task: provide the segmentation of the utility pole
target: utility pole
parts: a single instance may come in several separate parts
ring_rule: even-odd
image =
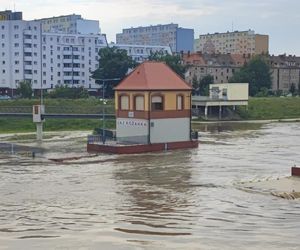
[[[122,79],[120,78],[104,79],[100,79],[94,78],[95,82],[97,80],[102,82],[102,142],[104,145],[106,140],[105,131],[105,105],[104,107],[105,103],[104,101],[105,97],[105,83],[108,81],[114,81]]]
[[[72,81],[71,79],[72,83],[72,89],[74,86],[74,77],[73,62],[74,62],[73,59],[73,45],[70,45],[71,49],[71,62],[72,68],[71,72],[72,76],[71,74],[72,79],[71,77]]]

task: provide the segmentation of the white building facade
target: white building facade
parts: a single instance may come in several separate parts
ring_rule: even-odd
[[[109,43],[109,47],[116,47],[120,49],[123,49],[127,51],[128,56],[132,57],[132,59],[139,63],[146,61],[151,54],[151,53],[160,52],[166,54],[172,54],[171,48],[168,46],[163,46],[143,45],[139,45],[119,44],[115,44],[111,43],[110,45]]]
[[[51,89],[58,85],[66,85],[74,87],[82,86],[90,91],[94,91],[100,87],[96,85],[94,80],[90,78],[91,72],[98,68],[98,50],[104,47],[108,47],[105,35],[99,34],[90,35],[86,34],[43,33],[42,32],[41,22],[37,21],[0,21],[0,35],[1,39],[0,46],[0,53],[1,57],[0,66],[0,95],[8,94],[12,96],[20,81],[26,80],[31,82],[34,90],[44,89],[45,90]]]
[[[98,53],[101,48],[107,47],[107,43],[105,35],[92,35],[70,34],[48,33],[43,33],[42,38],[42,84],[47,89],[51,89],[58,85],[66,85],[72,87],[83,87],[90,91],[94,91],[99,87],[91,77],[91,72],[98,68]]]
[[[15,90],[20,81],[27,80],[32,82],[33,87],[40,86],[41,80],[41,27],[39,22],[33,21],[25,21],[19,20],[15,21],[9,20],[11,21],[0,21],[0,35],[1,39],[0,52],[1,57],[0,68],[0,95],[8,94],[9,95],[14,95],[13,90]]]

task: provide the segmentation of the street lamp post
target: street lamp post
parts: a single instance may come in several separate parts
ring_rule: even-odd
[[[105,82],[110,81],[114,81],[122,79],[120,78],[104,79],[100,79],[94,78],[94,80],[97,80],[102,82],[102,143],[105,144],[105,139],[106,141],[105,134],[105,108],[104,104],[106,103],[104,102],[105,96]]]
[[[72,74],[71,78],[72,84],[72,89],[74,86],[74,71],[73,66],[74,62],[73,55],[73,45],[70,45],[71,51],[71,64],[72,68],[70,69],[72,69],[71,74]]]

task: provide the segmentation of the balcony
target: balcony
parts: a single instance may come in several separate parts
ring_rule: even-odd
[[[73,51],[73,55],[80,55],[80,51],[79,50],[77,51]]]
[[[66,75],[68,76],[64,75],[63,78],[65,80],[70,80],[70,81],[74,80],[72,81],[77,80],[81,80],[81,76],[73,76],[73,77],[70,75]]]
[[[33,57],[32,59],[32,56],[24,56],[24,61],[32,61]]]
[[[32,44],[32,42],[33,42],[31,38],[29,39],[30,38],[25,38],[24,41],[25,44]]]
[[[24,74],[24,78],[30,80],[32,80],[33,76],[32,74]]]
[[[24,30],[24,33],[22,34],[27,35],[32,35],[32,30]]]
[[[67,51],[69,50],[63,50],[63,55],[72,55],[72,51],[71,50]]]
[[[81,70],[82,69],[78,67],[74,67],[73,70],[73,72],[80,72]]]
[[[24,69],[27,70],[32,70],[33,68],[33,66],[31,65],[24,65]]]
[[[32,52],[32,48],[26,47],[24,47],[24,52],[26,53],[27,52],[31,53]]]
[[[81,80],[81,76],[73,76],[73,80]]]
[[[73,62],[72,59],[63,59],[63,63],[72,63]]]
[[[65,74],[63,77],[64,80],[72,80],[73,79],[71,75],[66,76]]]
[[[63,70],[65,72],[72,72],[72,68],[70,67],[64,67]]]
[[[81,59],[73,59],[73,63],[79,64],[83,62],[82,61]]]
[[[72,67],[74,68],[70,67],[64,67],[63,70],[65,72],[80,72],[81,69],[79,68]]]

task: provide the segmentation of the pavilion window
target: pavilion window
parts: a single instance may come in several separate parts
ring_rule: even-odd
[[[135,110],[139,111],[143,111],[144,109],[144,96],[136,96],[135,99]]]
[[[183,96],[181,95],[177,95],[177,110],[183,110]]]
[[[123,95],[120,97],[120,109],[123,110],[129,110],[129,96]]]
[[[151,100],[151,109],[154,111],[158,111],[163,110],[163,97],[161,96],[153,96]]]

